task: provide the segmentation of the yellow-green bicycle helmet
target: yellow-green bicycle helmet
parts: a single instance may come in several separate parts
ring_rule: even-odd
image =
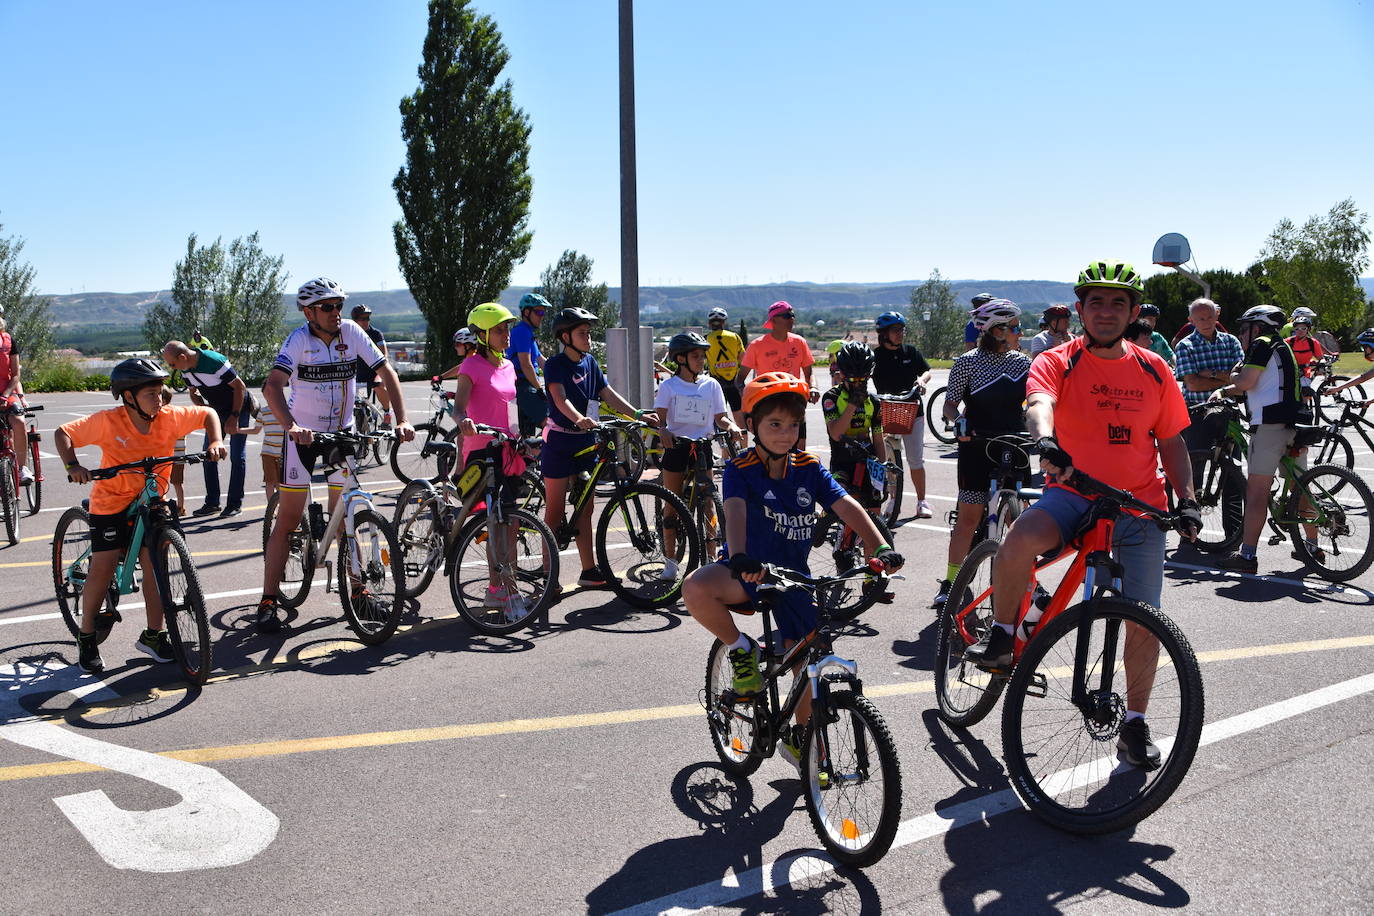
[[[488,331],[502,323],[516,321],[517,317],[501,304],[495,302],[481,303],[472,309],[468,316],[467,324],[483,331]]]
[[[1130,263],[1117,260],[1100,260],[1089,264],[1079,275],[1078,280],[1074,287],[1075,294],[1081,299],[1083,291],[1088,288],[1099,287],[1127,289],[1143,297],[1143,281],[1140,275]]]

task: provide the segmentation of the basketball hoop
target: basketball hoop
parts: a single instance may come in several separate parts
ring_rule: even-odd
[[[1189,242],[1181,233],[1167,233],[1159,238],[1154,247],[1152,260],[1155,264],[1169,268],[1175,268],[1191,260],[1191,252]]]

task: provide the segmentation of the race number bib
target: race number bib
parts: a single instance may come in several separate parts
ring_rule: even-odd
[[[700,397],[679,396],[673,399],[670,418],[673,427],[709,426],[711,422],[710,408],[707,399]]]

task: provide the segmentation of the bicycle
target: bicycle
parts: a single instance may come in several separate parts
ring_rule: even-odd
[[[723,502],[715,477],[714,444],[719,443],[726,449],[732,449],[731,433],[717,432],[711,436],[690,440],[688,469],[683,480],[682,498],[696,521],[696,529],[701,542],[703,562],[710,562],[720,554],[725,542],[725,519]]]
[[[825,512],[814,528],[808,565],[814,570],[820,570],[824,576],[843,580],[818,591],[817,600],[839,619],[852,619],[877,602],[889,603],[893,596],[886,591],[889,577],[881,573],[861,575],[862,585],[849,584],[856,580],[849,575],[861,566],[864,546],[857,532],[837,516],[832,509]],[[873,458],[871,443],[852,440],[848,443],[865,458],[861,461],[856,460],[850,482],[840,481],[850,494],[860,494],[870,478],[881,488],[881,475],[891,476],[890,465]],[[868,515],[877,528],[883,543],[892,544],[894,539],[886,523],[872,510]]]
[[[375,400],[375,392],[370,392],[367,397],[354,396],[354,430],[363,437],[371,437],[377,433],[389,430],[388,426],[384,424],[384,415]],[[363,449],[357,457],[359,461],[359,468],[364,470],[374,467],[381,467],[384,462],[381,449],[382,437],[366,438]],[[399,444],[399,440],[393,440],[393,453]]]
[[[1213,443],[1209,449],[1190,449],[1195,494],[1202,520],[1202,527],[1193,544],[1204,552],[1229,552],[1239,544],[1242,535],[1246,490],[1246,476],[1240,465],[1248,458],[1249,434],[1240,403],[1228,398],[1215,398],[1189,407],[1190,420],[1202,428],[1207,439]],[[1168,493],[1172,508],[1173,490],[1169,488]]]
[[[925,392],[923,386],[917,385],[903,395],[876,395],[881,405],[881,424],[883,429],[888,468],[883,481],[883,501],[878,514],[890,528],[898,523],[906,478],[902,448],[903,442],[901,437],[909,434],[922,423],[922,407],[921,402]]]
[[[1329,354],[1312,364],[1312,371],[1309,378],[1314,382],[1317,377],[1324,377],[1321,383],[1303,386],[1303,396],[1313,408],[1314,415],[1323,422],[1329,423],[1337,421],[1343,414],[1344,402],[1356,402],[1361,405],[1357,415],[1363,416],[1364,404],[1368,398],[1362,385],[1356,385],[1333,396],[1328,389],[1349,382],[1351,377],[1345,375],[1331,374],[1339,354]]]
[[[553,535],[537,514],[508,503],[507,490],[522,479],[504,474],[504,444],[513,444],[521,454],[529,457],[543,440],[536,438],[519,440],[491,427],[478,425],[478,433],[493,436],[493,443],[474,452],[457,480],[443,479],[436,484],[424,479],[412,481],[398,498],[393,517],[405,575],[405,598],[419,598],[441,568],[449,580],[451,597],[459,614],[480,633],[505,636],[544,616],[555,595],[560,561]],[[500,580],[497,594],[491,591],[494,580]],[[483,551],[491,552],[491,557],[472,556]]]
[[[345,619],[360,641],[367,645],[380,645],[396,631],[404,606],[404,578],[395,530],[374,506],[374,495],[360,488],[355,451],[369,448],[375,441],[393,438],[393,434],[363,434],[342,431],[313,433],[314,443],[323,448],[322,462],[325,468],[343,468],[345,483],[334,510],[326,520],[324,505],[311,500],[296,527],[288,535],[286,560],[278,592],[283,607],[299,608],[309,593],[317,567],[326,568],[325,592],[336,588]],[[274,493],[268,502],[264,519],[262,542],[265,553],[276,520],[280,493]],[[326,552],[338,538],[337,561],[331,565]]]
[[[760,670],[766,689],[744,697],[733,690],[733,670],[726,645],[715,639],[708,653],[705,687],[699,698],[705,710],[710,736],[723,768],[734,777],[748,777],[774,752],[787,731],[804,690],[811,695],[811,713],[802,739],[800,767],[809,818],[824,847],[840,863],[860,867],[875,864],[890,849],[901,818],[901,774],[896,744],[879,710],[864,696],[857,663],[833,654],[838,621],[822,605],[817,629],[782,654],[775,651],[770,614],[784,589],[801,588],[814,592],[836,586],[842,577],[814,577],[765,564],[765,579],[757,587],[757,607],[747,604],[730,608],[744,614],[760,613],[763,625]],[[799,665],[802,669],[780,704],[779,680]],[[878,572],[883,563],[872,559],[869,571]]]
[[[154,579],[174,655],[184,677],[193,684],[205,684],[213,667],[208,618],[198,574],[177,520],[176,502],[162,499],[156,468],[165,464],[196,464],[209,459],[206,452],[181,456],[155,457],[90,471],[93,480],[110,479],[121,473],[140,471],[144,476],[144,488],[125,512],[133,521],[132,536],[117,565],[104,604],[104,609],[97,617],[97,642],[103,642],[119,619],[118,604],[120,597],[141,589],[141,549],[150,545]],[[62,618],[74,639],[79,635],[82,616],[82,595],[89,570],[92,548],[87,499],[79,506],[71,507],[60,517],[53,537],[52,572],[55,591]]]
[[[1043,820],[1065,831],[1089,834],[1108,833],[1131,826],[1158,809],[1184,779],[1197,749],[1203,724],[1204,698],[1201,674],[1194,652],[1178,627],[1157,608],[1120,596],[1123,567],[1112,555],[1113,534],[1120,515],[1130,508],[1161,528],[1173,527],[1174,518],[1077,470],[1071,482],[1079,492],[1094,498],[1077,538],[1051,559],[1038,562],[1018,610],[1012,668],[991,671],[964,660],[963,653],[993,625],[991,574],[999,542],[986,539],[967,556],[951,588],[951,599],[939,615],[935,671],[936,700],[941,719],[963,729],[982,720],[1005,691],[1002,726],[1004,756],[1011,782],[1022,802]],[[1101,755],[1099,748],[1118,738],[1125,722],[1131,675],[1122,673],[1128,662],[1131,669],[1154,670],[1148,704],[1149,722],[1162,755],[1157,768],[1119,767],[1113,755]],[[1072,564],[1048,601],[1035,599],[1038,578],[1045,568],[1071,558]],[[1147,638],[1155,638],[1165,657],[1156,662]],[[1069,606],[1081,587],[1082,601]]]
[[[689,509],[680,497],[658,484],[621,477],[617,451],[626,434],[647,426],[640,421],[605,421],[591,430],[596,441],[573,457],[591,455],[594,462],[591,472],[578,473],[568,490],[572,511],[553,532],[560,551],[572,544],[582,512],[589,511],[591,498],[604,474],[608,477],[612,495],[604,502],[594,534],[596,558],[612,591],[625,602],[642,609],[665,607],[678,599],[685,576],[701,562],[701,543],[694,525],[679,527],[672,551],[667,549],[663,533],[665,520],[692,517]]]
[[[970,546],[976,546],[986,539],[1000,542],[1013,523],[1029,505],[1041,495],[1041,490],[1022,486],[1031,475],[1030,459],[1036,444],[1028,435],[1014,433],[989,437],[983,440],[984,448],[990,459],[996,449],[995,467],[989,476],[989,499],[981,508],[982,514]],[[957,514],[956,510],[950,512],[950,525],[954,524]]]
[[[20,542],[20,516],[19,494],[23,492],[29,516],[37,514],[41,507],[42,484],[44,479],[41,466],[39,446],[41,436],[34,423],[30,421],[27,432],[30,470],[34,478],[26,483],[21,480],[17,458],[13,445],[13,434],[6,417],[0,415],[0,515],[3,519],[6,536],[11,546]],[[31,407],[25,406],[23,416],[27,421],[35,416],[35,412],[43,410],[43,406]]]
[[[435,445],[446,441],[452,442],[457,433],[457,426],[445,426],[445,421],[450,419],[455,393],[443,391],[441,379],[436,375],[430,381],[432,393],[428,401],[433,417],[428,421],[414,425],[415,439],[409,443],[393,440],[389,456],[390,467],[398,480],[407,484],[416,479],[425,479],[436,483],[445,473],[441,460],[445,452]]]
[[[942,386],[934,391],[929,397],[926,409],[926,422],[933,436],[939,441],[945,444],[953,444],[957,438],[953,428],[953,423],[945,418],[943,412],[947,390],[947,386]]]
[[[1342,434],[1341,429],[1353,430],[1363,441],[1367,447],[1374,453],[1374,438],[1369,431],[1374,429],[1374,424],[1362,414],[1362,402],[1351,398],[1338,400],[1341,405],[1341,412],[1329,421],[1325,429],[1325,438],[1318,452],[1316,464],[1332,464],[1347,468],[1353,472],[1355,468],[1355,456],[1354,449],[1346,435]]]
[[[659,468],[664,451],[659,430],[652,427],[644,426],[636,432],[624,430],[618,432],[616,445],[617,465],[598,489],[598,496],[608,496],[614,494],[614,480],[639,481],[647,468]],[[636,422],[634,417],[621,413],[606,405],[601,405],[600,414],[613,422]]]

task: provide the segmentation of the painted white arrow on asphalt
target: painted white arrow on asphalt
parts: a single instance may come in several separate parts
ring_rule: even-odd
[[[0,666],[0,733],[0,737],[33,749],[117,771],[171,790],[183,798],[177,805],[146,811],[127,811],[117,806],[101,789],[55,798],[54,802],[104,859],[115,868],[159,873],[225,867],[250,860],[273,842],[279,827],[278,817],[214,769],[129,748],[77,734],[28,714],[19,702],[26,693],[64,693],[98,700],[118,697],[100,681],[90,679],[75,665],[50,670],[21,664]]]

